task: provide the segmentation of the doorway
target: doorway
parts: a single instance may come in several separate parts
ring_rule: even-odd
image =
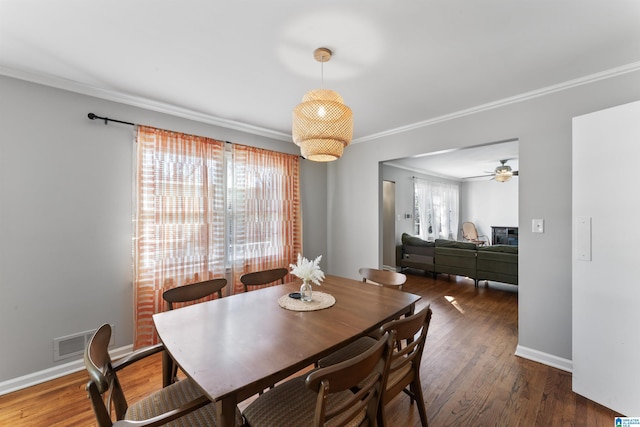
[[[395,194],[396,189],[393,181],[384,180],[383,183],[383,268],[386,269],[395,270],[395,266],[396,262],[395,257],[396,236],[395,219],[395,205],[396,201]]]

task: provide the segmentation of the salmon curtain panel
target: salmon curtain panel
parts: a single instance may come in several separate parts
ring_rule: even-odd
[[[158,341],[151,315],[165,310],[162,294],[164,290],[186,284],[225,276],[225,176],[224,171],[225,143],[217,140],[147,127],[137,126],[136,201],[134,232],[134,348],[154,344]]]
[[[241,145],[233,144],[233,150],[231,198],[232,232],[230,250],[234,288],[234,293],[243,292],[244,288],[239,279],[243,273],[283,267],[288,268],[290,264],[296,262],[297,254],[302,251],[301,215],[299,177],[299,156],[275,152]]]

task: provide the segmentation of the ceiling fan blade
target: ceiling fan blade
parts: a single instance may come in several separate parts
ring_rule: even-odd
[[[471,176],[463,178],[465,179],[483,178],[485,177],[492,177],[495,175],[490,173],[489,174],[483,175]]]

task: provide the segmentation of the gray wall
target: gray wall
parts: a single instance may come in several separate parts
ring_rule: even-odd
[[[53,362],[52,342],[53,338],[93,329],[106,321],[115,325],[115,347],[131,345],[133,324],[131,254],[133,127],[92,121],[86,117],[89,112],[127,121],[290,153],[300,152],[294,144],[218,127],[117,103],[0,76],[0,286],[2,290],[0,301],[0,382],[50,368],[66,362]],[[327,165],[302,161],[301,176],[304,246],[305,255],[326,254]]]
[[[358,267],[364,265],[381,265],[379,210],[380,178],[379,162],[427,152],[470,146],[515,138],[519,139],[519,193],[524,196],[519,199],[520,249],[519,280],[519,346],[565,360],[572,358],[571,343],[571,117],[640,99],[640,72],[634,72],[573,87],[557,92],[442,122],[428,126],[350,146],[341,160],[329,165],[329,269],[331,273],[356,278]],[[545,234],[533,234],[526,225],[534,218],[545,219]]]

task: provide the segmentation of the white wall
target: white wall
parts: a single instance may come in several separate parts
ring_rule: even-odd
[[[503,226],[518,227],[518,190],[519,178],[514,176],[511,180],[502,183],[488,179],[463,182],[461,186],[460,199],[460,226],[464,222],[473,222],[478,230],[478,234],[487,236],[490,241],[492,237],[492,226]]]
[[[0,288],[0,383],[65,364],[53,361],[52,338],[93,329],[105,322],[115,325],[115,347],[131,345],[133,324],[131,253],[133,127],[125,125],[92,121],[87,118],[89,111],[102,116],[291,153],[300,153],[294,144],[213,126],[134,107],[0,76]],[[326,254],[326,196],[326,165],[302,161],[301,181],[304,245],[305,254]]]
[[[545,234],[533,234],[528,227],[521,226],[519,237],[519,353],[570,369],[572,353],[571,344],[571,117],[640,99],[640,72],[633,72],[572,87],[514,103],[437,123],[398,134],[385,136],[364,143],[352,144],[340,160],[329,165],[329,273],[356,278],[359,265],[381,265],[379,208],[380,180],[378,162],[434,151],[470,146],[515,138],[519,139],[519,189],[518,224],[529,224],[533,218],[545,219]]]

